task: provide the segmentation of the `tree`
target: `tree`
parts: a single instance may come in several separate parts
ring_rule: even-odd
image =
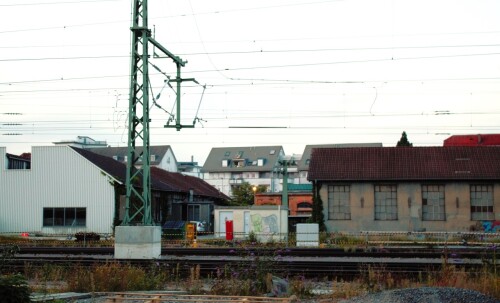
[[[308,223],[317,223],[319,228],[319,231],[326,231],[326,227],[324,222],[323,207],[323,203],[319,194],[319,188],[317,188],[317,184],[313,184],[313,197],[312,212],[311,216],[308,220]]]
[[[254,197],[255,193],[265,192],[268,188],[264,185],[254,186],[247,182],[243,182],[241,185],[234,187],[232,191],[233,196],[231,205],[253,205],[254,201]],[[255,191],[254,189],[255,186]]]
[[[401,138],[397,143],[396,147],[411,147],[414,145],[408,141],[407,135],[405,131],[403,131]]]

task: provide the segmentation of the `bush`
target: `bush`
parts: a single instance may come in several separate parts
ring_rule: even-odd
[[[0,302],[5,303],[20,303],[31,302],[30,295],[30,291],[26,279],[21,275],[8,275],[4,276],[0,276]]]
[[[80,242],[83,241],[99,241],[100,239],[100,235],[94,232],[79,232],[75,234],[76,241]]]
[[[110,292],[133,291],[141,291],[158,290],[163,288],[168,278],[172,276],[169,271],[157,266],[148,269],[138,267],[128,264],[123,265],[118,263],[113,262],[101,265],[97,264],[89,268],[78,266],[73,269],[73,274],[67,277],[66,281],[68,286],[68,291],[77,292]]]

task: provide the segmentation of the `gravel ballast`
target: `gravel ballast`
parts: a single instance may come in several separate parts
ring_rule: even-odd
[[[339,301],[339,303],[500,303],[500,301],[487,296],[479,292],[471,290],[447,287],[423,287],[421,288],[409,288],[392,290],[369,294],[345,300]]]

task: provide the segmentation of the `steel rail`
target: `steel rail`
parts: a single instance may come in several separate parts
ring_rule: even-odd
[[[28,263],[31,268],[42,267],[48,264],[65,267],[78,266],[89,267],[114,262],[145,267],[158,267],[164,270],[178,270],[180,275],[187,275],[193,267],[199,267],[201,274],[205,276],[214,276],[217,271],[223,269],[228,271],[256,266],[266,266],[268,270],[285,273],[292,275],[303,275],[311,277],[339,277],[346,278],[356,276],[371,268],[389,271],[393,274],[410,275],[434,272],[441,270],[445,264],[476,272],[481,271],[485,266],[500,269],[499,264],[495,263],[496,257],[494,251],[472,248],[413,249],[403,248],[377,249],[357,249],[348,251],[341,249],[330,249],[286,248],[282,249],[260,248],[187,248],[163,249],[161,258],[153,260],[127,260],[115,259],[111,248],[82,248],[73,247],[69,248],[39,247],[22,247],[13,258],[5,260],[9,266],[10,270],[22,271]]]

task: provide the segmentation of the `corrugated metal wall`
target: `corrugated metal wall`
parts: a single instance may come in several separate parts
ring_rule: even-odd
[[[114,210],[114,189],[107,176],[98,168],[67,146],[52,146],[48,147],[32,147],[32,168],[28,170],[7,170],[2,166],[0,173],[0,232],[35,232],[65,234],[71,234],[81,230],[103,233],[111,233]],[[86,227],[43,227],[43,207],[86,207]],[[1,148],[0,157],[5,160],[5,148]]]

